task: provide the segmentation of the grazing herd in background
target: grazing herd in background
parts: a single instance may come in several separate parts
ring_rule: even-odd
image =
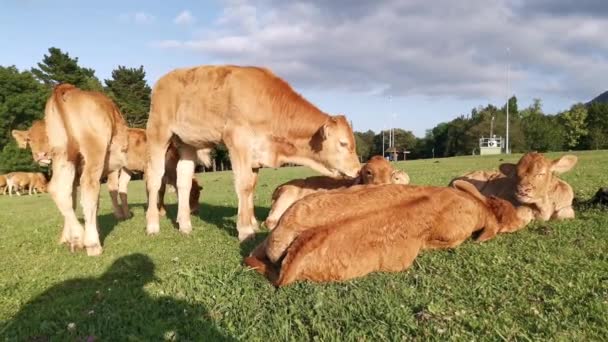
[[[146,233],[159,233],[159,217],[165,213],[163,199],[167,183],[176,188],[178,200],[177,222],[181,233],[191,233],[190,215],[197,211],[202,188],[193,176],[196,164],[210,165],[210,152],[219,143],[224,143],[230,154],[238,200],[237,232],[240,241],[252,238],[259,228],[254,212],[254,194],[259,168],[293,163],[310,167],[324,175],[288,181],[273,192],[271,210],[264,223],[272,232],[243,261],[280,287],[299,280],[338,281],[359,277],[374,271],[400,272],[410,266],[420,251],[428,249],[455,248],[478,231],[477,241],[486,241],[501,233],[515,232],[534,220],[574,218],[572,187],[554,175],[570,170],[577,162],[576,156],[568,155],[552,161],[535,152],[524,155],[517,164],[502,164],[499,171],[476,171],[454,179],[447,187],[409,185],[410,179],[406,173],[395,169],[381,156],[375,156],[362,166],[358,161],[352,128],[343,115],[332,116],[322,112],[298,94],[284,81],[265,68],[222,66],[203,66],[175,70],[162,77],[154,86],[147,129],[128,128],[116,104],[99,92],[83,91],[69,84],[56,85],[46,104],[44,120],[38,120],[26,131],[13,130],[12,134],[21,148],[31,148],[33,158],[38,164],[52,166],[52,177],[49,184],[43,174],[17,172],[0,176],[0,189],[4,192],[49,192],[65,220],[59,243],[67,243],[71,250],[84,248],[90,256],[102,254],[97,225],[97,212],[101,179],[106,177],[115,217],[123,220],[132,217],[128,207],[127,186],[133,173],[144,173],[148,202],[146,213]],[[85,223],[83,228],[76,215],[76,190],[81,187],[81,204]]]

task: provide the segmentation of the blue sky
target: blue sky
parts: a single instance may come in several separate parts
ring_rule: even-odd
[[[106,79],[117,65],[134,66],[144,65],[150,85],[172,68],[204,64],[238,63],[267,66],[291,83],[297,91],[328,113],[344,113],[352,120],[356,130],[378,130],[391,125],[413,131],[418,137],[438,123],[470,112],[471,108],[490,103],[501,105],[506,97],[506,64],[511,64],[511,92],[519,96],[520,108],[530,104],[535,97],[542,98],[545,112],[552,113],[566,109],[576,101],[586,101],[608,89],[605,77],[608,73],[608,43],[603,32],[608,32],[608,5],[601,1],[579,1],[574,8],[565,1],[535,1],[501,0],[492,2],[473,0],[463,3],[444,0],[439,2],[383,0],[373,2],[353,0],[320,1],[237,0],[225,1],[108,1],[99,2],[26,0],[5,2],[0,13],[0,24],[4,33],[0,63],[28,69],[40,60],[49,47],[54,46],[78,57],[81,65],[95,69],[99,78]]]

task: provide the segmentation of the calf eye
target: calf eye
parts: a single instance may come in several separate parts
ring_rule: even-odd
[[[347,147],[348,145],[348,143],[343,141],[340,141],[340,145],[343,147]]]

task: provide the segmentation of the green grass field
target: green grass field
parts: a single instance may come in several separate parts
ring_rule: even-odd
[[[0,198],[0,335],[4,340],[71,340],[136,341],[181,340],[212,341],[226,339],[266,341],[289,340],[528,340],[608,340],[608,213],[601,208],[577,204],[577,220],[533,224],[524,230],[481,244],[469,241],[454,250],[423,252],[406,272],[387,274],[378,273],[345,283],[323,284],[301,283],[277,290],[258,274],[242,266],[242,259],[267,233],[259,234],[255,241],[239,245],[235,230],[236,200],[230,171],[197,175],[204,185],[200,216],[193,218],[193,234],[182,236],[165,217],[161,221],[161,234],[153,237],[145,236],[144,187],[141,181],[131,182],[129,194],[134,218],[120,223],[113,218],[109,198],[104,186],[101,199],[99,220],[104,251],[101,257],[87,257],[83,251],[73,254],[57,243],[63,220],[48,195]],[[501,156],[411,161],[395,164],[410,174],[413,184],[446,185],[450,179],[470,170],[497,168]],[[562,177],[574,186],[578,202],[590,199],[599,186],[608,186],[608,151],[578,153],[579,162],[575,169]],[[262,169],[256,195],[256,215],[260,221],[266,218],[273,188],[285,181],[314,174],[303,168]],[[169,216],[175,217],[175,194],[168,194]],[[504,160],[515,161],[520,157],[514,154]]]

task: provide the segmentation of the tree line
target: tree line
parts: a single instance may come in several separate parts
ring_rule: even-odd
[[[568,110],[552,115],[543,112],[541,99],[535,99],[529,107],[519,110],[516,96],[509,98],[509,112],[510,148],[513,153],[532,151],[545,152],[554,151],[604,149],[608,149],[608,102],[594,101],[585,104],[581,103],[573,104]],[[426,132],[425,137],[417,138],[410,131],[395,130],[395,147],[400,151],[406,149],[412,152],[406,157],[412,159],[479,154],[479,138],[489,138],[491,129],[496,136],[505,137],[506,123],[506,106],[500,108],[488,103],[488,106],[475,108],[467,115],[461,115],[448,122],[441,123]],[[355,132],[358,153],[363,161],[373,155],[382,154],[382,133],[368,132]]]
[[[101,81],[95,74],[95,70],[79,65],[78,57],[73,57],[57,48],[51,46],[36,67],[26,70],[19,70],[14,66],[0,66],[0,174],[13,171],[46,171],[32,161],[31,154],[28,150],[19,149],[11,135],[13,129],[28,129],[33,121],[44,117],[44,108],[53,86],[59,83],[70,83],[84,90],[100,91],[106,94],[117,104],[130,127],[145,128],[150,105],[151,89],[145,79],[146,74],[143,66],[135,67],[118,66],[111,74],[111,78]],[[213,168],[223,169],[229,167],[228,152],[224,146],[218,146],[212,156],[215,162]]]
[[[34,120],[43,118],[45,102],[55,84],[66,82],[83,89],[104,92],[117,104],[130,127],[145,127],[150,106],[151,88],[147,83],[143,66],[135,67],[118,66],[112,73],[110,78],[102,81],[95,75],[95,70],[80,65],[77,58],[52,46],[36,66],[28,70],[19,70],[14,66],[0,66],[0,173],[15,171],[33,171],[40,170],[39,166],[33,163],[30,151],[18,149],[10,134],[12,129],[28,129]],[[600,149],[608,148],[608,104],[599,100],[584,104],[575,104],[565,111],[554,115],[544,114],[541,101],[537,99],[529,107],[519,110],[516,97],[512,97],[509,101],[511,151],[516,152],[535,150],[540,152],[565,150]],[[490,104],[486,106],[472,109],[470,114],[458,116],[451,121],[442,123],[427,131],[423,138],[416,137],[410,130],[394,129],[395,148],[399,151],[408,150],[410,159],[478,154],[479,137],[489,137],[493,117],[493,131],[498,135],[505,135],[506,107],[499,108]],[[379,153],[388,147],[388,133],[383,141],[382,134],[369,130],[365,132],[355,132],[357,150],[362,162]],[[219,145],[213,155],[214,165],[221,169],[230,167],[229,156],[225,146]]]

